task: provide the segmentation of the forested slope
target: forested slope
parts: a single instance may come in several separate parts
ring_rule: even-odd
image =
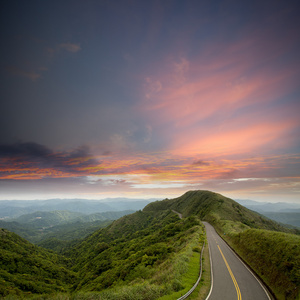
[[[64,297],[70,298],[72,294],[78,297],[93,299],[112,299],[156,299],[164,295],[178,292],[183,294],[193,285],[197,278],[200,265],[200,252],[204,239],[204,229],[197,217],[193,216],[181,220],[178,215],[170,210],[160,212],[137,212],[114,221],[110,226],[96,231],[81,242],[69,249],[61,256],[31,244],[15,234],[2,229],[0,253],[1,257],[1,268],[0,277],[1,283],[0,296],[15,295],[19,298],[36,294],[44,294],[53,295],[54,300],[57,293],[63,293]],[[190,279],[186,281],[186,274],[191,271]]]
[[[122,218],[114,222],[106,228],[96,232],[79,245],[65,253],[75,261],[74,271],[79,272],[79,279],[75,287],[75,291],[100,291],[105,290],[105,294],[109,293],[113,299],[118,299],[118,291],[121,287],[122,293],[130,293],[134,299],[156,299],[160,296],[186,288],[181,278],[187,270],[187,264],[196,252],[199,261],[199,250],[204,240],[203,227],[197,218],[193,216],[182,220],[173,212],[167,210],[162,212],[144,212],[140,211]],[[142,290],[144,295],[139,295]]]
[[[48,211],[50,212],[39,211],[32,213],[23,215],[15,219],[5,219],[5,221],[0,220],[0,228],[4,228],[17,234],[31,242],[51,250],[59,251],[68,246],[70,242],[73,244],[84,238],[96,230],[109,225],[113,221],[127,214],[133,213],[132,209],[125,211],[111,211],[86,215],[77,212],[61,211]]]
[[[299,230],[287,228],[259,214],[244,207],[233,200],[216,193],[208,191],[189,191],[180,197],[173,199],[168,199],[151,203],[143,209],[146,211],[172,209],[181,213],[185,216],[197,215],[203,220],[210,222],[216,229],[219,233],[241,256],[257,273],[266,283],[272,290],[278,299],[299,299],[300,273],[300,267],[299,263],[300,259],[300,241]]]
[[[63,257],[32,244],[15,234],[4,229],[0,229],[0,295],[4,296],[9,295],[16,295],[20,297],[25,295],[36,294],[65,292],[69,290],[77,275],[68,268],[68,260]]]
[[[199,269],[200,251],[205,238],[204,228],[199,219],[209,221],[220,234],[268,284],[279,299],[299,299],[299,274],[300,244],[297,232],[284,227],[242,206],[236,202],[219,194],[207,191],[191,191],[178,198],[150,203],[143,210],[123,217],[112,222],[109,226],[97,230],[81,241],[73,242],[71,246],[62,245],[64,257],[33,245],[16,235],[5,230],[1,230],[0,255],[0,296],[16,294],[18,298],[32,294],[50,294],[55,298],[56,293],[64,293],[65,299],[144,299],[153,300],[167,294],[178,295],[184,294],[196,281]],[[50,243],[58,242],[54,238]],[[183,214],[182,219],[178,213]]]

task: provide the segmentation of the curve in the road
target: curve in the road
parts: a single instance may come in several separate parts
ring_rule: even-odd
[[[241,293],[239,287],[235,278],[227,261],[222,251],[221,250],[220,246],[218,244],[218,248],[221,254],[227,268],[234,284],[236,289],[237,295],[238,300],[239,300],[243,299],[241,297]]]
[[[271,300],[266,290],[260,282],[255,276],[216,232],[214,228],[208,222],[203,222],[206,228],[210,254],[212,279],[210,292],[206,299],[207,300],[235,300],[233,299],[242,300]]]

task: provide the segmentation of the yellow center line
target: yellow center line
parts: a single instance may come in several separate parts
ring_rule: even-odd
[[[222,256],[228,270],[234,284],[236,289],[237,293],[238,300],[242,300],[241,293],[238,285],[234,276],[228,263],[219,246],[220,245],[217,245]]]

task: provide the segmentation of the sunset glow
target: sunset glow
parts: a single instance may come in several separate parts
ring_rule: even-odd
[[[104,2],[86,4],[79,1],[61,3],[57,1],[26,4],[19,0],[19,10],[15,11],[14,5],[6,2],[3,16],[2,40],[6,44],[2,57],[1,80],[3,84],[1,95],[3,102],[0,141],[0,199],[20,199],[77,198],[100,199],[108,197],[153,198],[161,199],[180,195],[188,190],[203,189],[219,192],[231,198],[300,202],[300,100],[300,60],[299,9],[296,1],[276,2],[263,0],[242,5],[239,1],[228,2],[208,1],[152,1],[142,4],[138,1]],[[52,26],[52,20],[57,20],[57,26]],[[22,21],[26,14],[27,23]]]

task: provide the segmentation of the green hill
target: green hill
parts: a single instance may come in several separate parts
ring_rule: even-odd
[[[63,211],[37,212],[20,216],[12,222],[10,218],[5,221],[0,220],[0,228],[4,228],[17,234],[31,242],[53,250],[58,251],[67,246],[69,241],[80,240],[98,229],[109,225],[112,221],[132,212],[131,210],[119,211],[96,213],[88,215],[80,214],[75,212]]]
[[[170,209],[178,212],[185,216],[197,215],[203,220],[210,222],[220,234],[234,249],[256,272],[268,285],[276,295],[277,299],[298,299],[299,295],[300,277],[300,241],[299,230],[295,229],[290,229],[246,208],[234,201],[219,194],[208,191],[189,191],[182,196],[174,199],[168,199],[151,203],[143,209],[146,211],[150,211]]]
[[[150,203],[141,211],[125,216],[114,221],[107,227],[96,230],[81,241],[73,241],[69,244],[62,244],[55,234],[49,240],[43,241],[46,247],[57,247],[64,250],[63,257],[31,244],[14,234],[2,229],[0,253],[1,254],[0,295],[15,294],[22,296],[30,294],[42,294],[65,293],[62,297],[77,299],[157,299],[165,295],[181,296],[195,283],[199,269],[200,251],[205,238],[204,227],[200,220],[209,221],[220,234],[272,289],[278,299],[298,299],[300,282],[299,278],[300,242],[299,231],[289,229],[246,208],[234,201],[219,194],[207,191],[189,191],[180,197]],[[65,235],[71,238],[73,232],[65,230]],[[62,229],[59,234],[64,234]]]
[[[261,215],[242,206],[235,201],[220,194],[208,191],[189,191],[180,197],[173,199],[167,199],[150,203],[144,209],[144,211],[153,211],[171,209],[169,210],[174,210],[180,213],[185,217],[192,215],[197,215],[202,220],[210,222],[220,230],[224,230],[225,223],[231,223],[238,230],[237,226],[241,226],[241,229],[252,228],[256,228],[281,231],[286,232],[291,232],[286,227],[282,226],[277,223],[266,218]],[[234,230],[232,227],[230,231]]]
[[[299,299],[300,275],[300,236],[298,235],[280,232],[258,229],[249,229],[237,234],[229,234],[227,240],[228,242],[238,253],[272,289],[278,299]]]
[[[169,211],[159,212],[148,212],[140,211],[117,220],[109,226],[94,233],[77,246],[65,253],[75,261],[74,271],[79,272],[79,279],[75,286],[77,292],[87,292],[102,291],[99,296],[105,297],[102,299],[120,299],[122,293],[124,299],[128,299],[124,294],[130,294],[132,299],[156,299],[162,295],[190,288],[197,279],[197,270],[194,274],[195,280],[191,282],[190,286],[185,284],[183,278],[188,269],[189,262],[192,258],[198,260],[199,267],[199,248],[203,242],[204,236],[203,227],[197,218],[192,216],[181,220],[177,214]]]
[[[15,234],[4,229],[0,229],[0,296],[15,295],[19,298],[26,295],[37,294],[67,292],[76,278],[76,274],[67,268],[68,260],[58,255],[36,246]]]
[[[82,216],[77,217],[74,221],[89,222],[98,221],[115,220],[120,218],[124,216],[125,215],[134,213],[134,211],[132,210],[126,210],[122,211],[109,211],[100,213],[96,213]]]
[[[18,222],[18,223],[27,224],[39,229],[46,227],[48,227],[62,224],[79,217],[83,216],[83,214],[75,212],[67,211],[36,211],[36,212],[24,215],[21,216],[14,220]]]

